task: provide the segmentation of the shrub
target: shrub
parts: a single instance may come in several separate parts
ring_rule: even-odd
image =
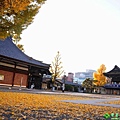
[[[76,86],[74,86],[74,92],[78,92],[78,87]]]
[[[65,85],[65,90],[68,91],[73,91],[73,86],[71,85]]]

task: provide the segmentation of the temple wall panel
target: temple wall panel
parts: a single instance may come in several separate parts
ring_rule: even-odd
[[[18,85],[21,86],[19,85],[26,86],[27,84],[27,75],[18,73],[15,74],[14,85]]]
[[[10,72],[5,70],[0,70],[0,84],[6,84],[11,86],[12,85],[13,73],[14,72]],[[21,80],[22,82],[22,86],[26,86],[27,84],[27,75],[26,74],[16,73],[15,72],[14,85],[14,86],[18,85],[19,87],[21,84]]]
[[[10,84],[11,85],[12,84],[13,72],[6,71],[2,70],[0,70],[0,76],[3,76],[3,79],[0,80],[0,84]]]
[[[113,95],[120,95],[120,90],[114,89],[106,89],[106,94]]]

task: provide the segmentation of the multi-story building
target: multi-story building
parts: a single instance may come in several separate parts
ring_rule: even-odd
[[[87,69],[86,72],[79,72],[75,73],[75,77],[81,79],[82,79],[85,78],[83,79],[89,78],[93,78],[93,73],[96,72],[95,70]]]
[[[75,73],[75,77],[73,81],[79,83],[77,84],[82,84],[83,81],[87,78],[91,78],[92,80],[93,76],[93,73],[97,71],[89,69],[86,69],[86,72],[77,72]]]
[[[74,74],[75,73],[68,73],[67,80],[68,81],[73,82]]]

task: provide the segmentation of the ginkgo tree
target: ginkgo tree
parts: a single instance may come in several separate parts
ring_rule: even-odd
[[[63,68],[61,60],[61,56],[59,51],[58,51],[56,56],[55,56],[54,60],[51,65],[50,67],[50,71],[52,74],[52,82],[54,86],[55,83],[56,78],[59,78],[64,71]]]
[[[46,0],[0,0],[0,40],[3,40],[9,36],[13,36],[12,37],[14,41],[17,40],[17,42],[20,41],[21,37],[19,36],[21,35],[23,30],[24,30],[32,23],[33,23],[34,18],[39,11],[40,7],[41,9],[42,4],[44,4]],[[19,45],[21,46],[23,45],[17,44],[16,44],[19,49]]]
[[[0,38],[3,39],[7,37],[8,36],[12,36],[13,38],[15,34],[16,35],[20,36],[20,35],[24,29],[26,29],[33,21],[35,16],[38,12],[41,6],[45,1],[46,0],[0,0]]]
[[[106,77],[102,74],[105,72],[106,68],[104,64],[103,64],[99,66],[101,67],[97,70],[98,71],[93,73],[93,77],[95,81],[92,82],[97,86],[102,86],[106,84]]]

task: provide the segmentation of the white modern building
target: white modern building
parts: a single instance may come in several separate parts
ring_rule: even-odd
[[[86,69],[86,71],[84,72],[77,72],[75,73],[75,77],[73,81],[76,82],[77,80],[79,84],[80,83],[86,79],[87,78],[91,78],[92,80],[93,76],[93,73],[97,71],[90,69]]]

